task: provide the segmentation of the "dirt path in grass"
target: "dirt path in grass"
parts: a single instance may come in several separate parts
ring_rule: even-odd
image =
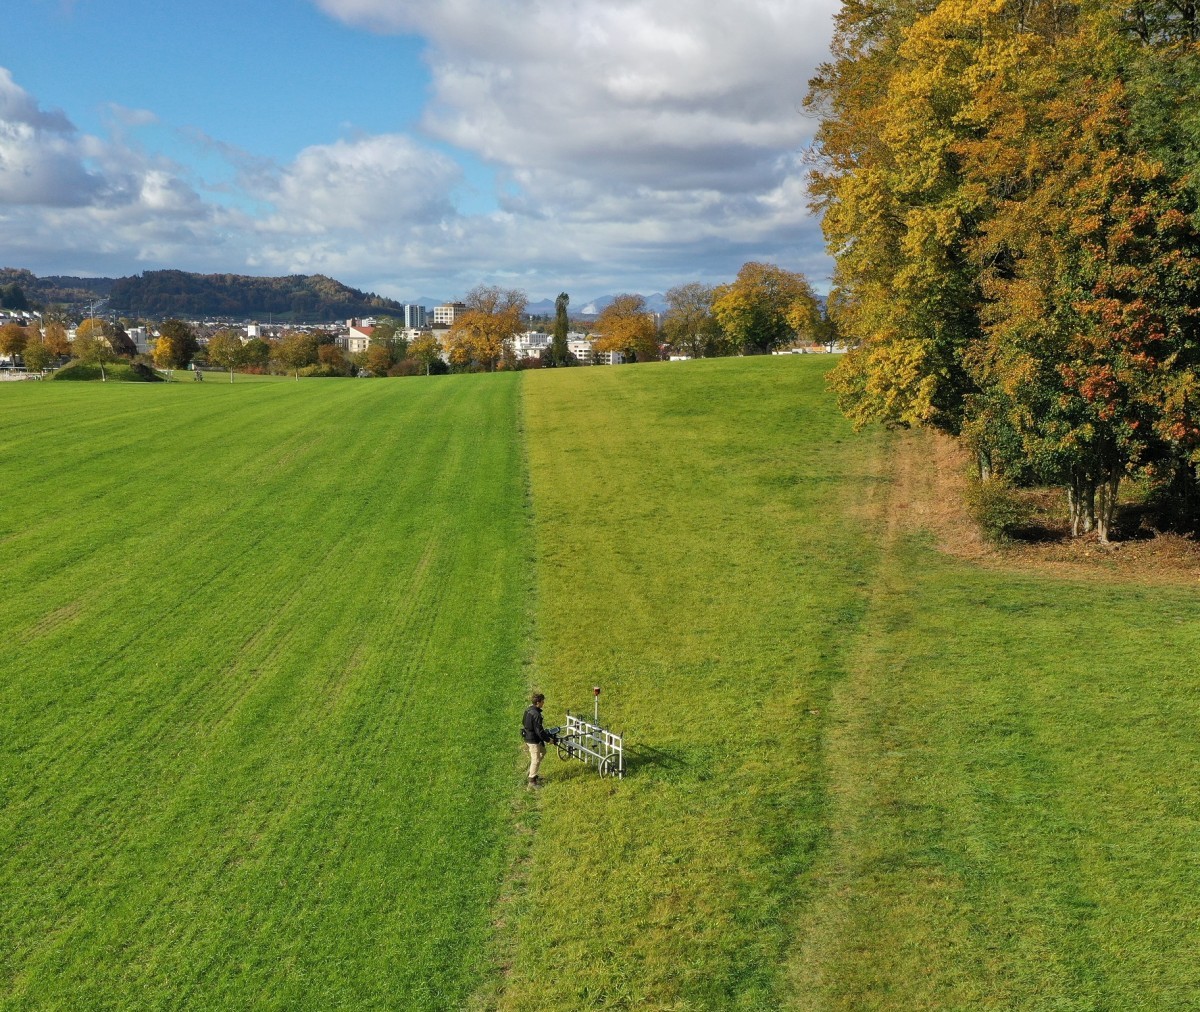
[[[896,436],[890,466],[894,477],[886,513],[886,524],[890,531],[929,532],[942,552],[985,566],[1053,575],[1066,579],[1095,579],[1153,583],[1194,583],[1200,581],[1200,544],[1169,532],[1103,545],[1094,536],[1077,538],[1049,536],[1039,543],[1017,543],[1000,549],[990,545],[964,511],[963,504],[969,466],[968,454],[952,439],[943,435],[913,432]],[[1044,508],[1055,509],[1055,496],[1051,489],[1037,494]]]

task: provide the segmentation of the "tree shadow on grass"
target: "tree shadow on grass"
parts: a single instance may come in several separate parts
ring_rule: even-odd
[[[1011,541],[1023,544],[1042,544],[1059,543],[1065,541],[1068,535],[1065,530],[1034,523],[1029,523],[1011,529],[1007,534]]]

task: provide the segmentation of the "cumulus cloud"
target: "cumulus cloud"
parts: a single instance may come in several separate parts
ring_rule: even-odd
[[[706,6],[683,0],[463,0],[434,4],[403,0],[314,0],[330,15],[379,32],[417,32],[428,40],[433,99],[422,124],[428,132],[497,166],[511,187],[503,208],[531,226],[546,218],[581,229],[594,247],[611,241],[610,254],[671,246],[682,259],[690,243],[727,241],[731,261],[748,241],[757,256],[791,248],[801,232],[808,248],[820,245],[816,228],[805,212],[804,170],[794,155],[808,144],[816,123],[800,111],[808,80],[827,50],[837,0],[722,0]]]
[[[730,278],[745,259],[767,259],[808,271],[818,283],[828,271],[816,224],[807,212],[802,158],[816,123],[800,111],[807,80],[824,57],[838,0],[719,0],[706,6],[679,0],[311,0],[335,19],[378,32],[416,33],[424,37],[432,87],[421,128],[439,147],[401,134],[357,136],[311,144],[284,165],[191,130],[191,140],[232,168],[232,181],[207,186],[178,166],[143,154],[123,131],[158,122],[153,112],[110,106],[110,137],[82,137],[63,113],[45,110],[0,68],[0,223],[8,245],[51,243],[49,229],[71,229],[73,248],[116,260],[122,247],[137,265],[261,273],[322,272],[395,297],[458,295],[482,280],[525,287],[535,299],[569,287],[582,297],[632,288],[648,291],[684,281]],[[495,210],[468,214],[455,206],[467,182],[447,150],[467,151],[496,172]],[[12,210],[24,202],[44,209],[36,222]]]
[[[306,148],[259,194],[277,209],[266,225],[270,231],[296,231],[303,233],[351,232],[373,240],[378,233],[436,223],[454,212],[448,195],[461,178],[460,166],[444,155],[422,147],[403,135],[375,135]]]
[[[745,173],[781,151],[804,143],[813,125],[798,113],[808,77],[827,47],[836,0],[798,3],[793,0],[722,0],[702,7],[688,0],[568,0],[550,5],[537,0],[464,0],[435,4],[388,0],[317,0],[332,15],[379,30],[416,31],[429,38],[435,100],[424,125],[448,141],[513,167],[526,165],[530,149],[556,169],[635,182],[657,182],[669,171],[708,172],[715,181],[735,190],[746,185]]]
[[[38,102],[14,82],[8,70],[0,67],[0,204],[68,206],[87,203],[103,184],[84,164],[84,146],[74,126],[62,111],[44,111]]]
[[[6,254],[22,266],[47,266],[54,270],[101,271],[102,265],[183,255],[195,246],[198,237],[210,232],[221,212],[202,200],[176,164],[129,145],[123,138],[107,139],[81,133],[62,111],[43,109],[38,101],[15,82],[7,69],[0,67],[0,222]],[[150,122],[146,112],[109,107],[120,123],[143,124]]]

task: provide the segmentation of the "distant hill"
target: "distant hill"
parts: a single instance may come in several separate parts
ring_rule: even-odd
[[[77,305],[107,297],[117,280],[109,278],[86,278],[66,276],[38,277],[27,269],[0,268],[0,287],[16,284],[31,303]]]
[[[281,321],[303,321],[319,322],[399,312],[402,304],[390,299],[354,289],[324,275],[295,275],[283,277],[258,277],[227,274],[204,275],[175,270],[147,271],[141,275],[121,278],[38,277],[26,269],[0,268],[0,287],[17,284],[31,304],[61,304],[84,310],[89,303],[107,300],[100,309],[128,316],[155,318],[264,318],[272,316]]]
[[[197,318],[260,318],[270,316],[286,320],[319,322],[400,311],[401,303],[352,288],[324,275],[295,275],[283,277],[257,277],[227,274],[203,275],[174,270],[162,270],[120,279],[114,283],[109,294],[109,310],[135,316]]]
[[[295,275],[280,277],[262,277],[228,274],[205,275],[175,270],[150,271],[121,279],[54,276],[39,278],[26,269],[4,268],[0,270],[0,287],[17,284],[31,303],[63,304],[80,309],[95,301],[108,299],[104,309],[122,315],[155,318],[215,318],[258,319],[272,316],[278,320],[321,322],[373,315],[402,313],[402,302],[352,288],[324,275]],[[616,298],[610,294],[583,301],[573,299],[569,311],[574,318],[594,317]],[[553,316],[554,300],[546,299],[528,304],[527,314]],[[665,314],[667,306],[662,294],[645,295],[648,310]],[[410,301],[430,309],[446,300],[423,296]]]

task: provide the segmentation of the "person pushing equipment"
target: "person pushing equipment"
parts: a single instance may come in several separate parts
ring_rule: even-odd
[[[545,729],[543,725],[542,710],[545,698],[542,692],[534,692],[531,703],[524,713],[522,728],[522,737],[527,745],[530,756],[528,779],[528,787],[535,788],[542,786],[542,781],[538,773],[541,762],[545,755],[546,743],[556,741],[553,733]]]

